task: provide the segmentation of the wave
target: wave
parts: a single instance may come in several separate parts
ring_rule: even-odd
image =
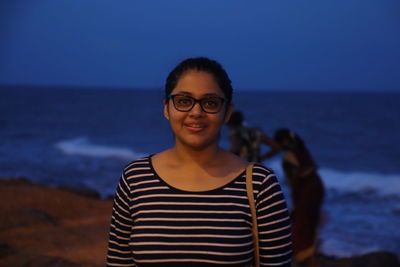
[[[342,193],[355,193],[359,194],[370,193],[374,193],[380,196],[400,197],[400,174],[386,174],[361,171],[344,171],[327,168],[320,168],[319,173],[327,190],[333,190]],[[127,148],[102,145],[93,143],[85,137],[78,137],[76,138],[61,141],[55,144],[55,147],[68,155],[76,155],[92,157],[107,158],[115,158],[125,160],[130,160],[144,156],[144,153],[139,153]],[[284,177],[279,157],[268,161],[264,163],[273,169],[279,178],[283,183]]]
[[[400,197],[400,174],[384,174],[375,172],[355,171],[350,172],[331,169],[329,168],[320,168],[319,173],[327,190],[334,190],[343,193],[375,193],[381,196]],[[274,159],[265,164],[273,169],[281,180],[284,180],[283,170],[279,159]]]
[[[91,157],[112,158],[116,158],[126,160],[130,160],[141,157],[143,154],[135,152],[132,150],[125,148],[109,146],[102,145],[96,144],[91,143],[87,138],[83,137],[73,138],[75,139],[64,140],[59,142],[55,144],[55,147],[64,153],[68,155],[78,155]]]
[[[334,170],[326,169],[321,169],[320,172],[321,176],[325,184],[328,189],[334,189],[338,191],[351,193],[356,192],[368,192],[375,193],[382,196],[395,196],[400,197],[400,174],[385,174],[369,172],[343,172]]]

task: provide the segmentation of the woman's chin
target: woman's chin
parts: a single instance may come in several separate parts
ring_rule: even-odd
[[[181,142],[183,146],[196,151],[201,151],[209,148],[218,145],[218,142],[213,141],[202,138],[196,137],[198,138],[188,138],[188,139]]]

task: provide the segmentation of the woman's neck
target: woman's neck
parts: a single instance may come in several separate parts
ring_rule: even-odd
[[[176,146],[171,149],[172,156],[178,161],[184,164],[195,164],[201,166],[207,166],[214,165],[219,162],[221,158],[220,156],[224,151],[217,145],[210,146],[206,148],[199,150],[189,148],[185,146],[181,146],[177,143]]]

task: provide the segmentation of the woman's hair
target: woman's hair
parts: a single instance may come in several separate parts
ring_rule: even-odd
[[[303,140],[293,131],[287,128],[281,128],[276,131],[274,135],[274,139],[277,143],[282,144],[283,144],[284,140],[287,140],[289,143],[291,147],[301,150],[305,149],[305,146]]]
[[[242,125],[244,120],[242,112],[238,111],[234,111],[236,112],[233,112],[230,118],[230,119],[227,124],[231,127],[238,127]]]
[[[176,66],[167,77],[165,87],[165,99],[170,95],[172,91],[176,86],[179,80],[184,73],[190,70],[201,71],[207,72],[213,75],[220,88],[224,94],[229,104],[232,99],[232,88],[231,81],[228,76],[228,75],[224,69],[217,61],[209,59],[205,57],[198,57],[194,58],[189,58],[183,61]]]

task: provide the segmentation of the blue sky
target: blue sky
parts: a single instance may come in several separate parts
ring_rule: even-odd
[[[160,1],[58,0],[25,1],[21,0],[2,0],[0,6],[0,85],[13,85],[146,88],[159,88],[163,86],[166,75],[183,58],[195,56],[208,56],[221,62],[231,77],[235,88],[242,89],[337,90],[359,90],[400,91],[400,0],[371,0],[243,1],[232,0],[226,1],[205,0],[199,1],[178,0]]]

